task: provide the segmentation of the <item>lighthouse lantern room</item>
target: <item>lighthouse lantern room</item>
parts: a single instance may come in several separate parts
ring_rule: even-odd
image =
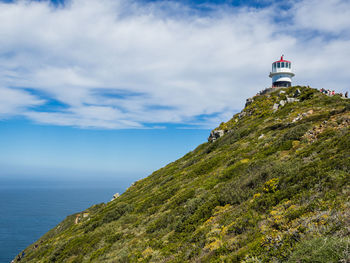
[[[272,79],[272,87],[290,87],[292,82],[291,78],[296,74],[292,73],[291,66],[291,62],[286,60],[285,61],[282,54],[281,59],[272,63],[272,70],[270,73],[269,77],[273,78]]]

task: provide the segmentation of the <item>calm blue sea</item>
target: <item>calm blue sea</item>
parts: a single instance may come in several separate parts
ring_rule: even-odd
[[[122,193],[126,188],[113,184],[106,184],[109,186],[104,187],[100,185],[96,189],[91,186],[81,186],[73,184],[49,184],[45,185],[33,183],[29,183],[26,185],[22,183],[16,184],[17,183],[6,184],[0,181],[0,263],[5,263],[9,262],[26,247],[35,241],[69,215],[83,210],[95,204],[109,201],[116,192]]]

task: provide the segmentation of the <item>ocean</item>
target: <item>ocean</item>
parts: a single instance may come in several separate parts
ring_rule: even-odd
[[[104,187],[100,185],[96,189],[91,186],[82,186],[71,184],[54,184],[46,185],[30,184],[26,185],[20,184],[18,186],[14,183],[7,185],[0,181],[0,263],[5,263],[9,262],[24,249],[41,237],[41,236],[54,227],[68,215],[79,212],[95,204],[108,202],[116,192],[122,193],[126,188],[115,185],[108,185]]]

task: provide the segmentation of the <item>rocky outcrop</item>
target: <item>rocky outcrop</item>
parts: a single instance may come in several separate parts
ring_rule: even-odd
[[[118,198],[120,195],[119,193],[115,193],[112,198],[111,201],[112,201]]]
[[[297,117],[295,117],[292,121],[293,123],[299,121],[305,117],[309,115],[313,114],[313,110],[309,110],[308,112],[298,114]]]
[[[279,104],[282,108],[287,102],[287,100],[281,100],[279,103]]]
[[[273,110],[274,112],[278,110],[278,108],[282,107],[287,103],[299,102],[300,101],[297,97],[296,99],[295,97],[300,95],[300,91],[297,90],[293,96],[293,98],[287,97],[286,96],[286,100],[280,100],[277,104],[276,102],[273,106]],[[281,93],[283,94],[281,90],[280,95]]]
[[[213,130],[213,132],[212,130],[208,139],[209,142],[212,142],[217,141],[215,140],[221,137],[225,134],[225,131],[223,130]]]
[[[259,140],[264,138],[265,136],[266,135],[262,134],[258,137]]]
[[[324,121],[318,125],[315,126],[304,135],[304,139],[305,137],[311,143],[317,140],[319,135],[328,128],[337,129],[337,130],[347,128],[350,126],[350,117],[345,117],[341,119],[332,118],[332,119],[328,121]]]
[[[238,118],[240,119],[246,116],[247,114],[247,112],[243,111],[240,113],[239,112]]]
[[[247,99],[246,100],[245,107],[246,107],[252,103],[253,101],[254,103],[254,99],[253,98],[249,98]]]
[[[74,224],[78,224],[81,220],[81,219],[85,218],[89,216],[89,213],[87,212],[83,212],[85,213],[81,213],[77,214],[75,219]]]
[[[288,103],[299,102],[299,99],[295,98],[291,98],[287,97],[287,101]]]
[[[293,96],[294,98],[298,97],[301,93],[300,89],[297,89],[294,94]]]

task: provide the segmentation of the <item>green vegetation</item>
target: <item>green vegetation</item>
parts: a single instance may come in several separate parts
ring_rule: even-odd
[[[299,243],[296,247],[289,259],[288,262],[303,262],[308,263],[327,262],[331,263],[344,262],[348,262],[350,258],[350,239],[340,238],[319,237],[311,240],[306,240]]]
[[[227,132],[224,136],[211,143],[204,143],[180,159],[155,172],[148,177],[137,182],[118,198],[111,202],[94,206],[83,212],[90,214],[76,221],[77,215],[70,216],[32,245],[26,249],[26,255],[22,262],[254,262],[348,262],[350,258],[350,242],[348,238],[350,231],[350,113],[350,101],[337,96],[329,97],[313,89],[304,87],[290,87],[281,95],[279,90],[266,95],[253,97],[254,101],[243,110],[244,114],[237,114],[229,121],[219,126]],[[299,102],[288,103],[274,112],[273,104],[293,95],[300,88]]]

